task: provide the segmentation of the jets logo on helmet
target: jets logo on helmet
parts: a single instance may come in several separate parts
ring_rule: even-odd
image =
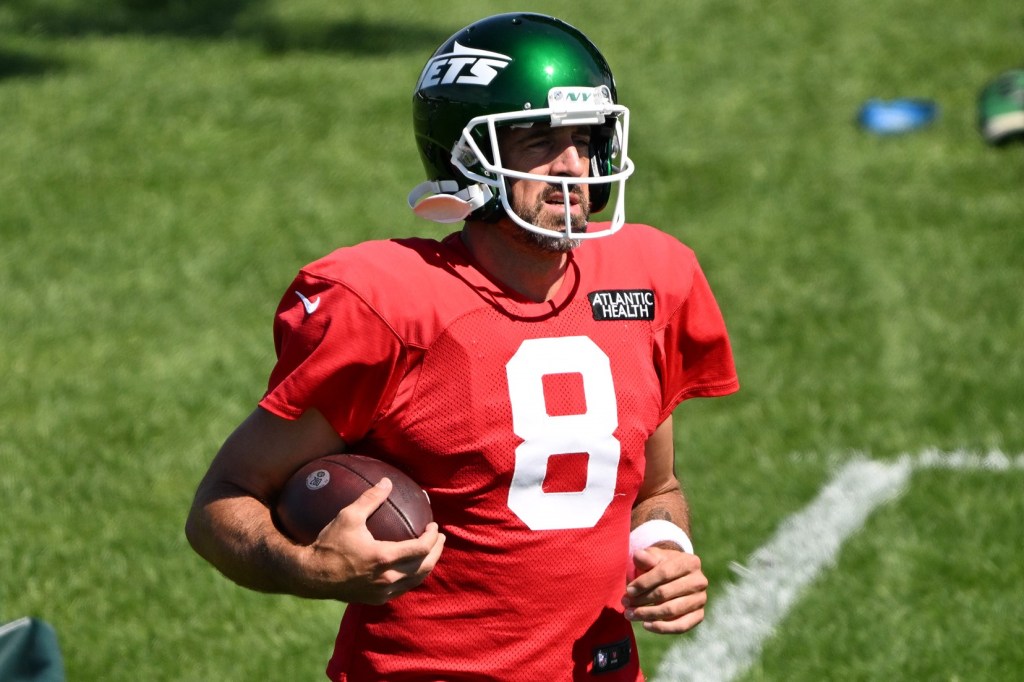
[[[511,57],[499,53],[465,47],[455,41],[451,52],[431,58],[426,65],[417,84],[416,90],[428,87],[451,84],[485,86],[489,85],[498,74],[503,69],[512,61]]]

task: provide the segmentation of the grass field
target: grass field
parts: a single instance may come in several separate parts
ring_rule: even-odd
[[[627,217],[674,233],[697,250],[729,323],[743,388],[734,398],[687,403],[677,412],[678,468],[693,505],[696,544],[713,585],[708,620],[750,556],[854,457],[889,462],[931,450],[1017,456],[1024,444],[1024,148],[990,149],[975,131],[975,97],[982,84],[1004,69],[1023,66],[1024,8],[1008,0],[905,0],[744,3],[734,0],[510,3],[284,0],[9,0],[0,3],[0,292],[0,623],[31,614],[56,626],[71,680],[320,680],[343,605],[260,595],[234,587],[189,551],[181,529],[196,484],[220,442],[260,397],[274,356],[269,324],[279,296],[299,266],[340,245],[399,234],[443,235],[447,229],[413,219],[404,194],[422,178],[410,127],[409,96],[426,55],[454,30],[494,10],[528,9],[557,14],[582,28],[603,48],[632,113],[631,152],[639,169],[629,185]],[[915,470],[901,496],[874,510],[781,621],[742,680],[1011,680],[1024,665],[1019,636],[1024,611],[1024,471],[1007,470]],[[904,136],[875,137],[854,126],[855,111],[867,98],[932,97],[941,109],[933,126]],[[639,635],[646,670],[653,674],[670,646],[691,640]]]

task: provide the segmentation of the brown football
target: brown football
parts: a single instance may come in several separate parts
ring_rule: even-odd
[[[401,541],[419,537],[432,520],[432,512],[427,495],[422,488],[407,475],[390,464],[371,457],[355,454],[338,454],[323,457],[310,462],[295,472],[282,489],[274,506],[277,525],[287,535],[300,544],[310,545],[341,509],[355,501],[362,493],[385,477],[392,481],[393,488],[388,498],[367,520],[367,527],[375,539],[385,541]]]

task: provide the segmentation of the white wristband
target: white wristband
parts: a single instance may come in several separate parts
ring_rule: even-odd
[[[693,554],[694,550],[691,540],[683,529],[666,520],[654,519],[643,523],[630,532],[630,556],[640,549],[646,548],[659,542],[666,541],[678,544],[685,552]]]

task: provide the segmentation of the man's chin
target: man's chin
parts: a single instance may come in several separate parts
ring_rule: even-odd
[[[564,234],[566,215],[564,208],[560,204],[556,207],[545,205],[544,207],[533,212],[528,216],[522,216],[526,221],[544,229]],[[589,218],[587,212],[578,206],[574,206],[569,217],[572,231],[576,233],[586,232]]]
[[[565,237],[557,237],[545,235],[521,228],[519,230],[520,238],[523,242],[537,247],[544,251],[552,253],[567,253],[580,246],[581,240]],[[559,229],[549,227],[545,225],[539,225],[548,229]]]
[[[519,213],[519,217],[529,223],[543,229],[564,234],[566,217],[563,203],[555,204],[542,203],[532,207],[532,210]],[[568,252],[580,246],[580,240],[565,236],[554,236],[541,234],[517,225],[520,240],[548,252],[561,253]],[[585,205],[574,205],[570,215],[570,223],[572,231],[577,234],[586,232],[588,225],[588,212]]]

